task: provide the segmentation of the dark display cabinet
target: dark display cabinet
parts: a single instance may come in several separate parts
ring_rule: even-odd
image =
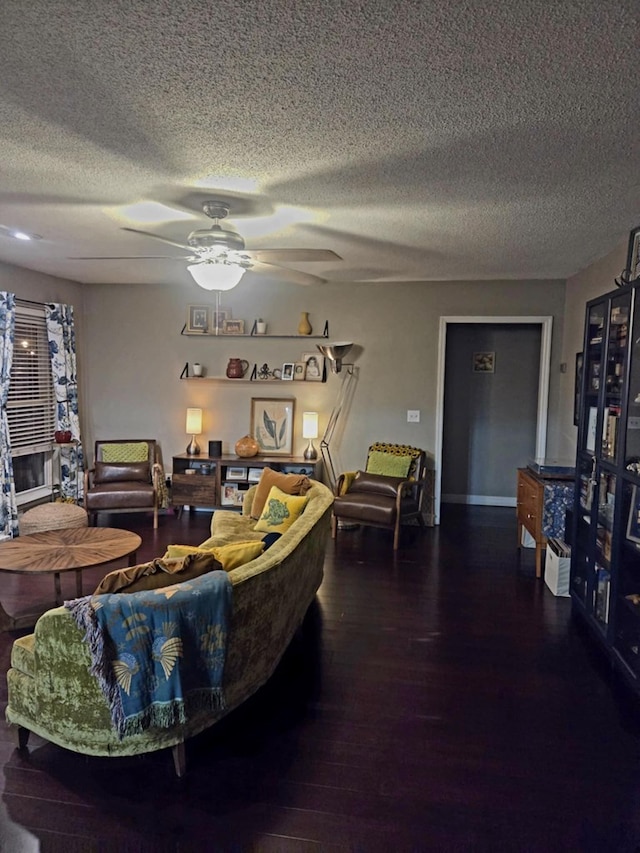
[[[575,613],[584,619],[594,636],[632,687],[640,691],[640,281],[626,286],[587,303],[584,340],[582,383],[578,398],[580,402],[573,519],[572,556],[570,589]]]

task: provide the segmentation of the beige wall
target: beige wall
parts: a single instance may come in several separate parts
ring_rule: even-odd
[[[625,237],[609,254],[593,263],[589,267],[567,280],[564,313],[565,319],[561,361],[567,363],[567,373],[560,375],[560,394],[561,404],[559,408],[558,431],[559,438],[558,451],[560,458],[574,459],[576,450],[577,429],[573,424],[573,405],[575,374],[575,354],[583,350],[583,333],[586,302],[615,288],[615,279],[625,267],[628,241]]]
[[[435,413],[438,328],[440,315],[553,315],[555,319],[550,409],[550,449],[553,453],[559,394],[559,359],[565,282],[551,281],[406,283],[369,285],[331,284],[317,289],[272,283],[250,274],[222,300],[236,318],[244,319],[248,328],[258,315],[267,321],[272,334],[295,334],[301,310],[309,311],[314,331],[320,333],[326,319],[330,323],[330,340],[353,340],[360,374],[342,436],[336,433],[334,456],[338,469],[361,467],[367,445],[373,440],[389,440],[412,443],[433,453],[435,440]],[[318,410],[322,434],[342,377],[329,374],[327,383],[220,383],[179,380],[185,362],[201,361],[209,375],[223,376],[230,355],[273,366],[299,359],[303,350],[313,350],[318,341],[189,337],[180,335],[189,304],[214,304],[214,296],[192,285],[88,285],[85,292],[85,328],[89,343],[85,357],[87,413],[86,438],[149,436],[160,440],[167,464],[173,454],[183,452],[189,440],[183,428],[187,406],[199,406],[206,410],[202,446],[209,439],[222,439],[225,452],[232,450],[236,440],[248,431],[251,396],[294,396],[296,400],[296,453],[301,453],[306,444],[300,436],[302,410]],[[406,409],[420,409],[421,423],[407,424]]]

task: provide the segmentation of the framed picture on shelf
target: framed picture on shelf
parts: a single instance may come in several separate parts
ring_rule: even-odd
[[[575,365],[574,396],[574,406],[573,423],[577,426],[579,422],[579,417],[581,405],[581,390],[584,359],[584,354],[580,352],[576,354]]]
[[[209,329],[209,307],[200,305],[188,305],[187,332],[199,332],[206,333]]]
[[[230,483],[226,482],[222,484],[221,499],[221,504],[224,505],[236,506],[238,487],[237,483]]]
[[[235,501],[234,506],[238,507],[242,507],[246,491],[247,490],[241,489],[237,489],[235,496]]]
[[[296,380],[304,380],[306,376],[306,364],[304,361],[294,362],[294,373],[293,378]]]
[[[224,323],[232,317],[231,310],[227,308],[219,307],[217,310],[212,308],[211,315],[211,331],[220,334],[223,332]]]
[[[323,381],[324,375],[324,357],[317,351],[315,352],[306,352],[302,354],[302,360],[305,365],[305,380],[310,381]]]
[[[626,268],[629,276],[628,281],[633,281],[640,276],[640,226],[631,230],[629,240]]]
[[[266,455],[291,455],[293,447],[293,431],[295,398],[276,398],[254,397],[251,401],[251,411],[249,433],[257,440],[259,447],[259,453]]]
[[[281,378],[283,380],[293,380],[294,376],[294,363],[284,363],[282,367]]]
[[[595,452],[596,444],[597,407],[590,407],[589,412],[585,441],[586,452]]]
[[[632,486],[631,498],[628,517],[627,521],[626,538],[632,542],[640,544],[640,499],[637,486]]]
[[[240,320],[226,319],[223,323],[222,330],[223,334],[228,334],[243,335],[245,332],[245,325],[244,320]]]
[[[250,467],[248,470],[247,480],[251,483],[257,483],[260,481],[263,469],[264,468]]]
[[[226,474],[227,479],[232,480],[247,480],[247,469],[242,467],[234,467],[228,466]]]

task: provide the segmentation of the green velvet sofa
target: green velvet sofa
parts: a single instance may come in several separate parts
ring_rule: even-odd
[[[90,656],[79,629],[64,606],[51,609],[38,619],[33,634],[15,640],[8,677],[7,723],[16,727],[19,747],[25,748],[30,731],[60,746],[84,754],[102,756],[133,755],[171,747],[178,776],[185,772],[185,740],[211,726],[258,690],[271,676],[309,608],[321,583],[333,498],[330,489],[314,480],[304,512],[270,548],[254,560],[229,572],[234,593],[223,685],[226,707],[223,711],[196,714],[185,724],[167,729],[152,729],[120,739],[112,726],[109,709],[96,680],[89,672]],[[242,514],[230,511],[215,511],[211,526],[212,536],[221,543],[251,538],[254,521],[249,516],[255,485],[247,493]]]

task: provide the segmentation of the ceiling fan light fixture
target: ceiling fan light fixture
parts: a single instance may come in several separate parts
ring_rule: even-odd
[[[209,260],[188,265],[187,269],[197,284],[204,289],[209,290],[226,291],[232,289],[238,284],[245,272],[245,267],[232,263]]]

